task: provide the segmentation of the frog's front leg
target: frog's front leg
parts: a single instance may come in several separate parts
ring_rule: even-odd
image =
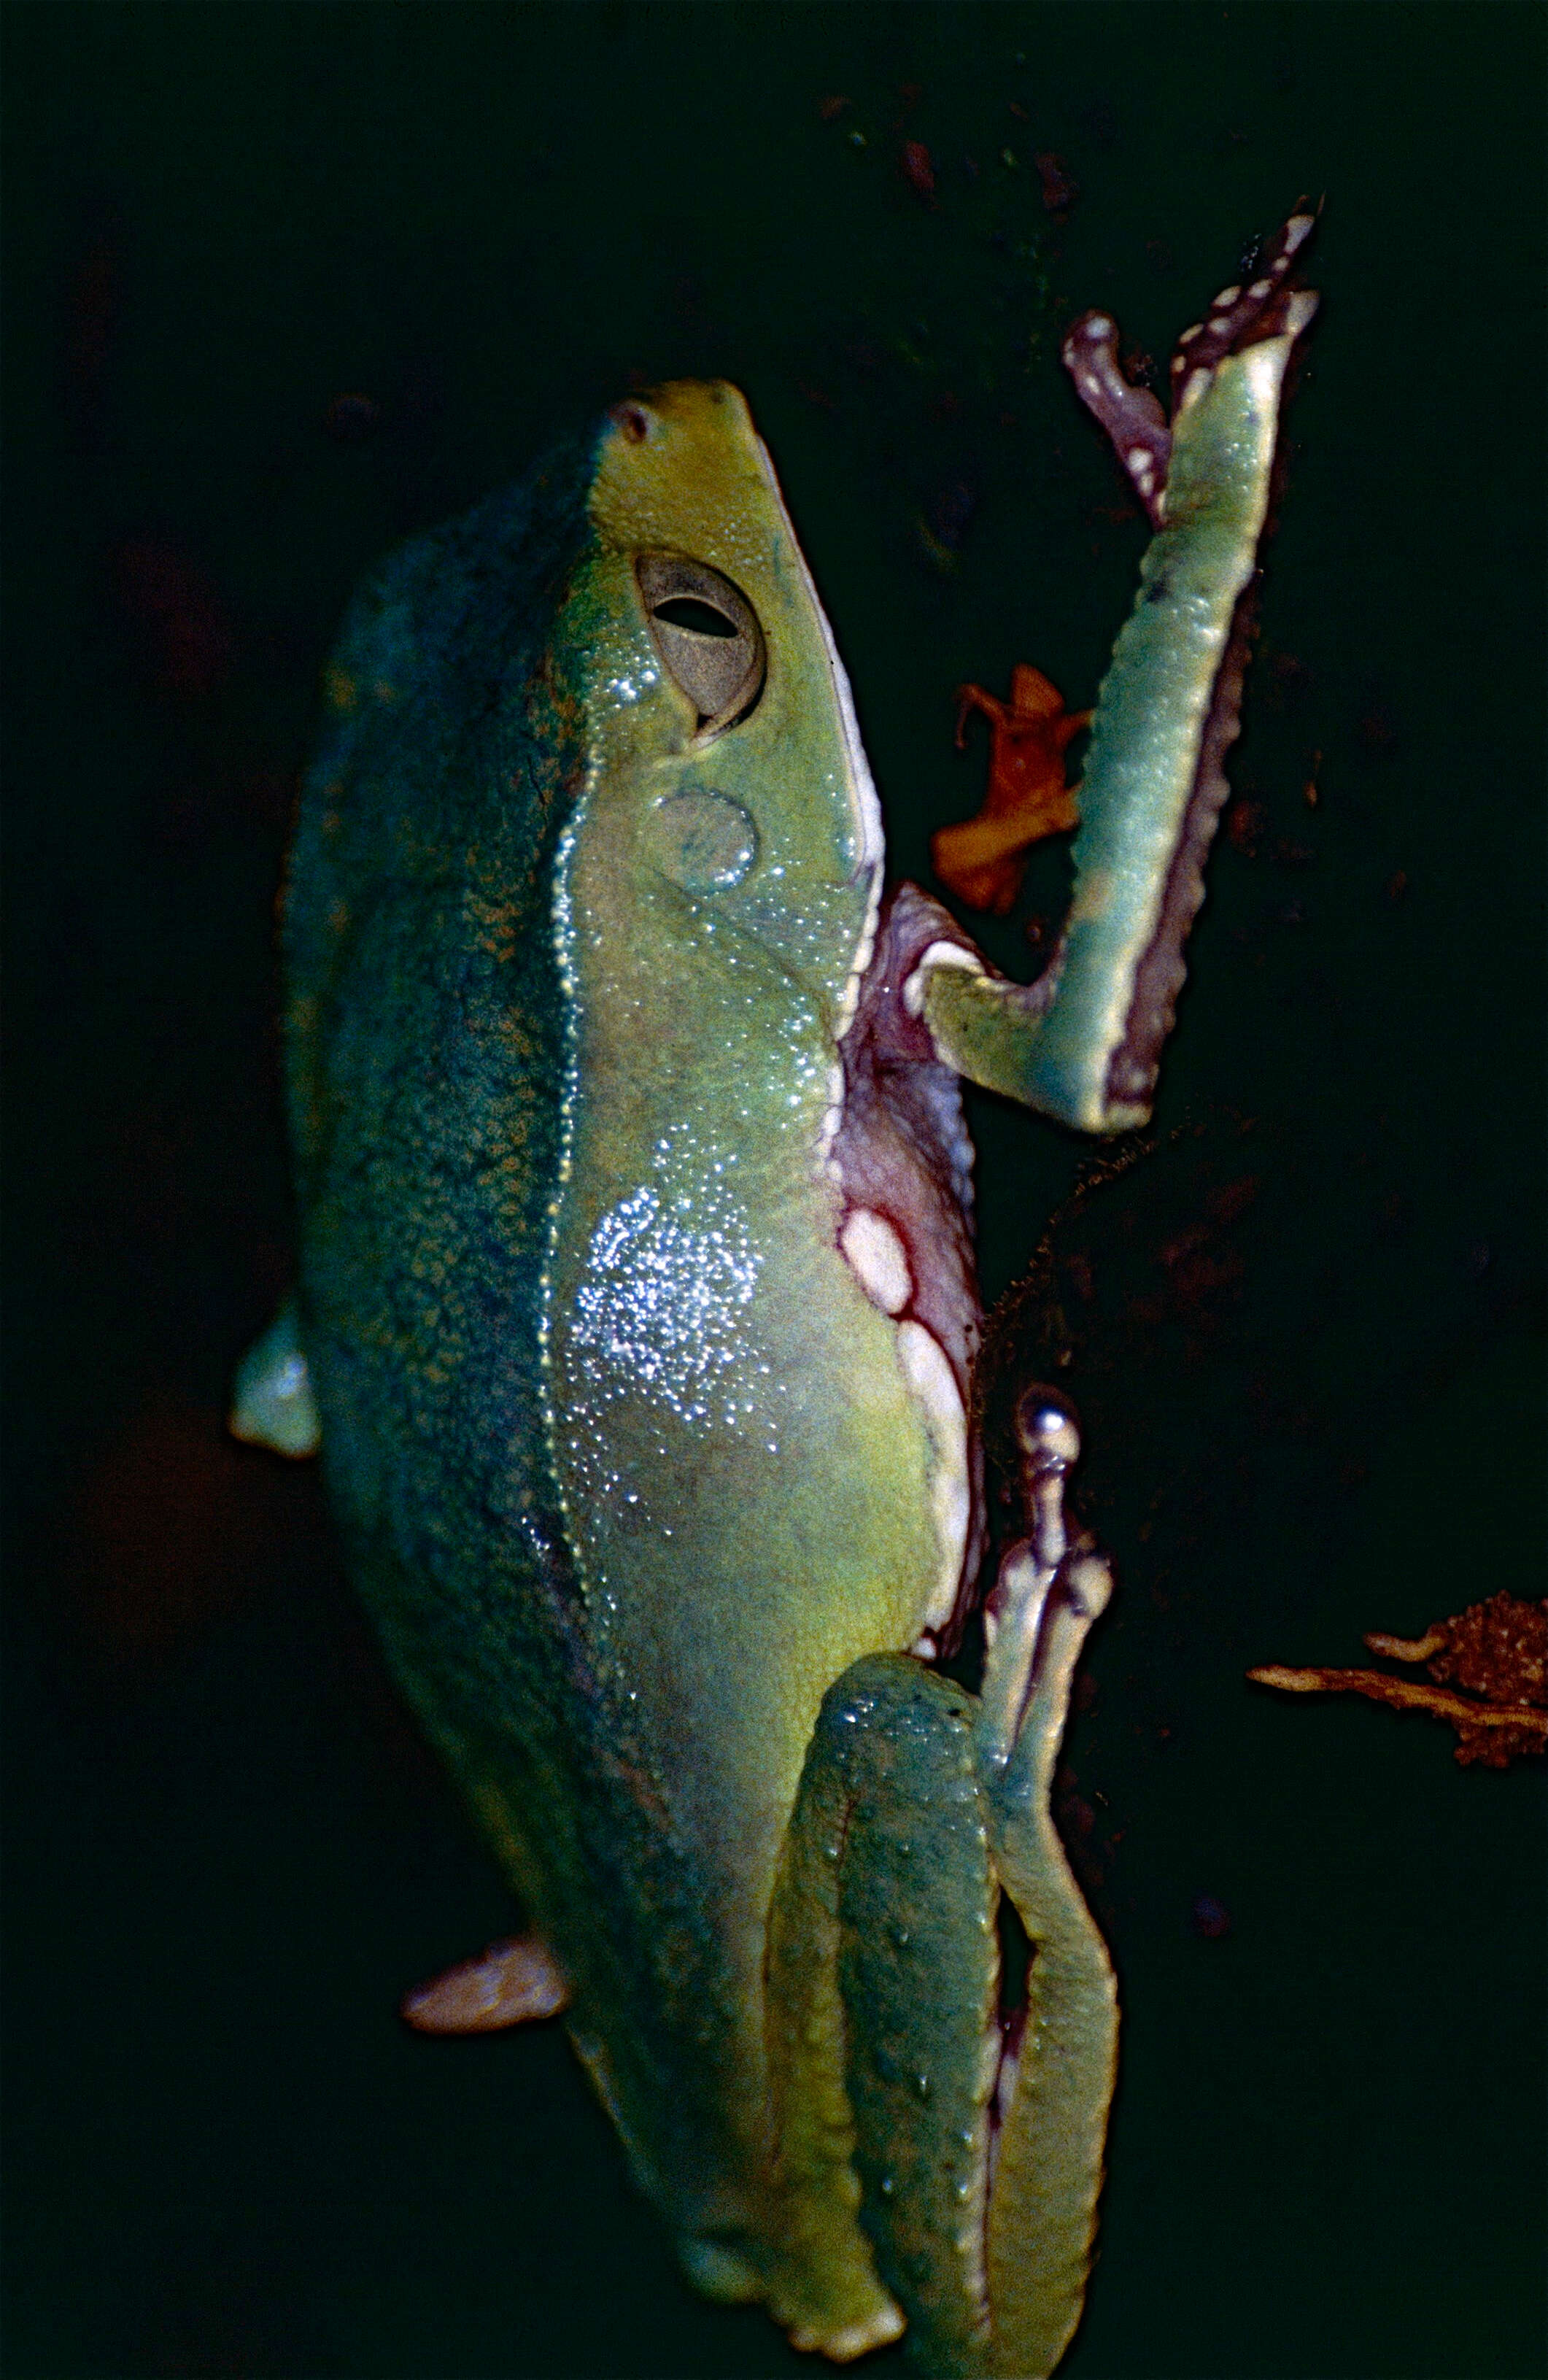
[[[1290,353],[1316,308],[1313,293],[1289,288],[1288,275],[1313,220],[1298,212],[1285,226],[1252,285],[1219,292],[1204,322],[1183,334],[1174,366],[1174,410],[1168,425],[1156,398],[1124,382],[1115,361],[1116,328],[1106,315],[1088,315],[1072,330],[1064,353],[1081,395],[1107,431],[1157,530],[1143,561],[1140,600],[1119,636],[1098,700],[1080,795],[1074,897],[1058,953],[1044,978],[1028,989],[1007,981],[949,942],[926,953],[904,993],[912,1013],[927,1023],[937,1055],[966,1077],[1085,1130],[1114,1131],[1144,1122],[1183,971],[1182,945],[1203,896],[1202,868],[1227,790],[1222,759],[1237,733],[1257,548],[1266,516],[1281,400]]]
[[[1060,1482],[1077,1447],[1068,1411],[1038,1391],[1021,1415],[1032,1535],[1007,1556],[987,1612],[988,1649],[980,1697],[903,1655],[857,1662],[828,1694],[804,1770],[771,1912],[768,1963],[769,2053],[792,2269],[802,2273],[806,2302],[776,2304],[797,2341],[842,2358],[895,2333],[902,2308],[912,2358],[927,2374],[1041,2376],[1052,2372],[1080,2320],[1116,2061],[1117,1995],[1105,1946],[1071,1876],[1049,1814],[1049,1789],[1081,1643],[1109,1592],[1106,1566],[1065,1539]],[[1000,1888],[1010,1891],[1033,1947],[1025,2006],[1002,2016],[997,1912]]]

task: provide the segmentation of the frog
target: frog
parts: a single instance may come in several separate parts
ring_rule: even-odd
[[[1123,377],[1111,318],[1082,316],[1063,355],[1155,528],[1089,729],[1068,923],[1041,978],[1013,983],[925,891],[885,882],[882,817],[839,651],[746,400],[725,382],[676,382],[630,396],[555,446],[525,480],[397,552],[357,594],[324,682],[329,718],[299,805],[283,900],[287,1099],[300,1235],[297,1287],[238,1376],[233,1428],[291,1457],[320,1453],[344,1551],[397,1682],[513,1886],[526,1928],[417,1994],[405,2011],[423,2031],[459,2032],[559,2016],[691,2281],[715,2299],[762,2302],[797,2347],[846,2362],[901,2337],[916,2370],[943,2375],[1051,2374],[1082,2317],[1119,2041],[1114,1967],[1054,1827],[1050,1791],[1082,1646],[1112,1591],[1107,1562],[1065,1506],[1080,1431],[1058,1392],[1029,1383],[1016,1409],[1022,1524],[991,1577],[973,1369],[980,1331],[964,1079],[1074,1130],[1110,1135],[1148,1116],[1236,727],[1286,370],[1316,302],[1291,271],[1312,222],[1303,208],[1179,343],[1170,409]],[[1012,1911],[1025,1938],[1024,1988],[1001,1959]]]

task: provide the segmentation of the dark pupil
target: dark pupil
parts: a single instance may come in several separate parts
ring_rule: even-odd
[[[676,597],[653,606],[653,616],[681,628],[720,638],[734,638],[739,633],[734,624],[723,613],[707,603],[692,597]]]

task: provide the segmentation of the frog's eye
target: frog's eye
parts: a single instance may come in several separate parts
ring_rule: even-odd
[[[655,646],[667,673],[696,709],[698,735],[706,737],[737,722],[751,710],[762,691],[766,664],[765,643],[757,617],[744,596],[726,577],[707,565],[685,557],[659,553],[639,555],[635,571]]]

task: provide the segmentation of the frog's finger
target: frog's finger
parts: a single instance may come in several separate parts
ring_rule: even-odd
[[[927,951],[908,1002],[927,1022],[938,1056],[973,1080],[1082,1129],[1111,1132],[1143,1123],[1184,971],[1182,945],[1203,897],[1202,868],[1227,792],[1223,758],[1238,733],[1257,548],[1266,516],[1280,406],[1290,353],[1316,308],[1312,292],[1285,292],[1276,276],[1264,301],[1239,322],[1229,310],[1219,319],[1250,343],[1189,364],[1165,458],[1154,441],[1142,455],[1161,522],[1142,564],[1141,590],[1101,689],[1080,797],[1074,897],[1059,950],[1044,978],[1029,988]],[[1164,459],[1165,488],[1153,485]]]

